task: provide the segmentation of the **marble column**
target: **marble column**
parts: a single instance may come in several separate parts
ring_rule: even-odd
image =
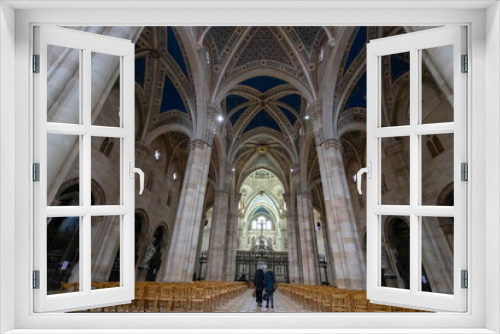
[[[226,250],[225,279],[226,281],[230,281],[234,280],[236,273],[236,262],[237,242],[239,225],[238,218],[238,204],[241,198],[241,194],[238,193],[229,200],[230,206],[228,217],[227,235],[226,244]]]
[[[209,144],[200,139],[191,141],[190,151],[183,182],[179,203],[177,209],[174,227],[170,245],[166,264],[162,266],[161,281],[178,282],[184,282],[191,281],[193,277],[195,265],[200,224],[203,212],[203,207],[206,190],[211,152],[212,150]]]
[[[224,276],[223,270],[225,257],[226,238],[228,215],[228,192],[223,190],[215,190],[214,214],[214,218],[212,222],[208,257],[206,281],[222,281]]]
[[[78,52],[74,50],[57,51],[57,49],[49,48],[48,53],[48,61],[53,62],[48,71],[47,86],[48,90],[47,97],[48,101],[47,112],[48,121],[78,124],[80,109],[80,92],[79,79],[82,74],[77,75],[79,67]],[[47,180],[48,202],[53,200],[73,163],[79,151],[79,144],[77,136],[66,136],[65,140],[60,140],[60,136],[48,139],[47,148],[47,158],[50,163],[47,172]],[[92,111],[92,120],[96,119],[101,110],[103,104],[116,82],[119,75],[120,62],[118,57],[111,57],[101,54],[94,54],[92,58],[92,87],[91,91]],[[139,37],[143,27],[103,27],[89,30],[89,31],[119,38],[128,39],[134,41]]]
[[[302,271],[299,269],[302,267],[298,249],[297,222],[297,215],[295,214],[294,203],[291,199],[291,194],[284,194],[285,200],[289,209],[286,212],[287,237],[288,239],[287,245],[288,251],[289,275],[290,282],[296,284],[300,284],[303,282]]]
[[[300,236],[300,251],[302,255],[302,261],[303,283],[309,285],[316,285],[320,283],[319,266],[319,262],[316,241],[314,230],[314,223],[312,207],[312,193],[304,191],[297,194],[298,231]]]
[[[342,145],[338,139],[325,139],[323,134],[321,104],[316,102],[309,108],[308,113],[313,122],[317,152],[319,161],[321,178],[324,194],[326,217],[326,224],[328,243],[328,261],[332,263],[334,269],[330,273],[329,281],[335,283],[340,288],[364,289],[366,285],[366,269],[365,258],[358,232],[352,207],[347,177],[345,171],[342,154]]]

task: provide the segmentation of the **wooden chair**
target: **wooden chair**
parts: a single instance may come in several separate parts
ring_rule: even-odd
[[[168,312],[173,311],[174,305],[174,288],[170,285],[161,285],[160,288],[160,292],[158,298],[158,303],[157,308],[159,312]]]
[[[356,292],[351,295],[351,311],[354,312],[369,312],[369,300],[368,300],[366,295],[366,291],[358,291],[360,292]]]
[[[369,303],[369,308],[370,312],[391,312],[391,306],[376,304]]]
[[[174,289],[174,297],[173,299],[174,309],[177,307],[181,308],[183,311],[187,311],[188,302],[189,294],[189,289],[191,288],[184,286],[175,286]]]
[[[332,304],[331,308],[332,312],[350,312],[350,293],[332,293],[331,296],[331,304]]]
[[[147,285],[145,289],[143,298],[144,302],[144,312],[157,312],[158,295],[159,295],[160,290],[160,286],[158,285]]]
[[[207,289],[198,287],[198,288],[190,288],[189,307],[190,311],[194,310],[193,309],[193,305],[194,305],[196,310],[198,310],[198,305],[200,308],[201,312],[205,312],[205,306],[207,301],[205,298],[205,294],[206,290]]]
[[[143,312],[144,310],[144,298],[143,300],[145,289],[145,285],[140,284],[136,284],[135,287],[135,299],[133,300],[128,308],[129,311],[134,312]]]
[[[61,282],[60,288],[59,289],[59,293],[77,292],[79,288],[79,284],[78,282],[70,283]]]

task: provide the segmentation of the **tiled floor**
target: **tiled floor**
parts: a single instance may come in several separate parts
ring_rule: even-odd
[[[251,313],[255,312],[272,313],[297,312],[310,312],[309,310],[296,303],[286,296],[277,292],[274,293],[274,308],[265,308],[266,302],[265,300],[262,307],[258,307],[254,297],[252,296],[253,290],[249,289],[239,296],[231,300],[224,305],[220,305],[216,307],[215,312],[232,312]]]

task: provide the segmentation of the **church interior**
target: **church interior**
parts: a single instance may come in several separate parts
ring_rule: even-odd
[[[366,166],[366,132],[367,104],[366,45],[373,39],[408,33],[426,27],[318,26],[110,27],[70,27],[92,33],[130,39],[135,45],[135,165],[145,171],[145,192],[135,197],[135,249],[136,295],[133,303],[90,310],[97,312],[271,312],[256,305],[252,286],[257,269],[263,266],[273,271],[277,289],[272,312],[415,312],[409,309],[373,304],[366,299],[366,187],[358,194],[356,172]],[[78,217],[60,217],[47,220],[47,288],[50,295],[78,290],[80,239]],[[422,226],[422,288],[426,291],[453,294],[453,217],[425,217]],[[79,172],[81,167],[77,140],[67,135],[47,135],[48,169],[47,206],[77,205],[80,198]],[[422,137],[422,200],[424,205],[453,206],[453,133]],[[77,50],[53,46],[48,49],[48,122],[68,123],[68,115],[78,104],[79,63]],[[435,52],[427,52],[422,63],[422,118],[425,123],[453,122],[453,73],[446,70],[450,51],[443,47]],[[399,289],[409,289],[410,239],[409,216],[386,216],[382,218],[381,285]],[[92,216],[92,285],[96,290],[120,285],[120,216]],[[115,126],[120,123],[120,62],[113,56],[93,54],[91,79],[97,82],[92,91],[92,121],[94,125]],[[409,53],[382,57],[382,126],[409,125]],[[114,205],[120,201],[120,177],[121,141],[115,137],[92,137],[92,205]],[[381,139],[382,204],[409,205],[410,143],[408,136]]]

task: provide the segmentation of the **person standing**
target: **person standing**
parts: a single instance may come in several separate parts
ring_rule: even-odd
[[[263,271],[260,267],[255,274],[254,283],[256,291],[256,298],[257,306],[260,307],[262,306],[262,295],[264,287],[264,276],[265,276]]]
[[[268,296],[266,307],[267,309],[269,306],[269,302],[271,302],[271,308],[274,308],[274,300],[273,296],[275,289],[274,284],[275,286],[275,279],[274,274],[271,269],[268,269],[265,274],[264,277],[264,281],[266,292]]]

